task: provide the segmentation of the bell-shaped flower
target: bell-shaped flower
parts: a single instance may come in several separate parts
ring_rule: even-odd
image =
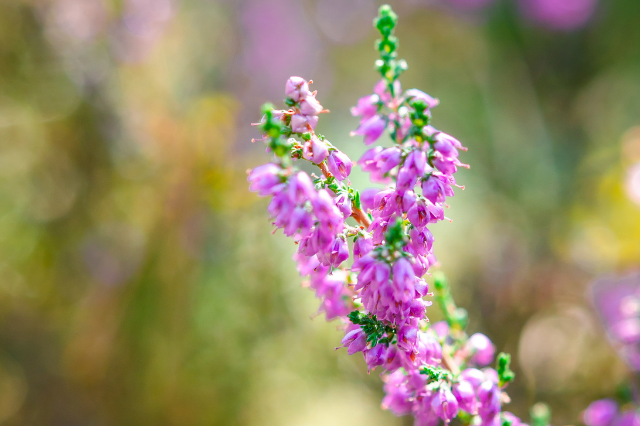
[[[396,182],[396,186],[399,191],[406,191],[412,189],[415,185],[417,181],[418,177],[414,170],[403,166],[398,173]]]
[[[287,80],[285,87],[285,95],[290,98],[294,101],[297,102],[312,93],[309,91],[308,82],[301,77],[293,76]]]
[[[364,136],[364,141],[365,145],[370,145],[380,138],[384,131],[386,127],[386,122],[383,118],[378,115],[374,115],[365,121],[361,123],[359,127],[354,131],[351,132],[351,136],[358,135]]]
[[[303,133],[312,132],[316,128],[318,121],[318,115],[311,115],[295,114],[291,116],[290,125],[293,133]]]
[[[417,254],[422,255],[427,255],[432,249],[434,238],[430,231],[426,228],[419,228],[413,227],[409,232],[410,240],[410,244],[414,249]]]
[[[452,392],[459,404],[459,408],[473,415],[477,414],[478,404],[476,395],[473,386],[469,382],[465,381],[460,381],[453,385]]]
[[[405,160],[404,166],[413,171],[416,176],[423,176],[427,170],[428,167],[427,162],[427,158],[426,154],[423,150],[419,149],[413,149],[407,156]]]
[[[284,234],[288,236],[293,236],[297,234],[301,237],[305,237],[309,235],[311,231],[313,224],[313,218],[312,214],[305,209],[300,207],[296,207],[293,211],[286,224],[284,228]]]
[[[384,386],[385,396],[382,401],[382,408],[390,411],[397,416],[402,416],[411,413],[413,403],[412,392],[407,387],[405,383],[405,375],[400,371],[384,377],[385,382]]]
[[[351,171],[352,166],[352,162],[347,155],[342,152],[337,150],[334,150],[329,153],[327,160],[327,166],[332,175],[338,180],[341,181],[347,178]]]
[[[460,380],[464,380],[472,385],[475,390],[486,380],[485,374],[481,371],[475,368],[467,368],[460,373]]]
[[[354,116],[361,116],[361,122],[365,121],[378,113],[380,98],[377,94],[373,94],[359,98],[356,106],[351,108],[351,114]]]
[[[365,349],[367,344],[367,337],[363,330],[359,327],[356,329],[352,330],[345,335],[341,342],[343,346],[348,348],[348,354],[352,355]]]
[[[354,258],[360,258],[366,255],[373,250],[374,244],[373,246],[373,241],[371,235],[368,234],[364,235],[359,235],[357,236],[353,246]]]
[[[458,413],[458,402],[447,386],[443,386],[435,394],[431,402],[432,408],[436,415],[442,419],[447,425]]]
[[[378,366],[384,364],[385,360],[386,349],[383,344],[378,344],[372,348],[364,350],[364,355],[365,361],[368,367],[368,372],[374,369]]]
[[[405,92],[405,96],[408,100],[414,98],[423,100],[427,104],[428,108],[433,108],[440,104],[438,98],[434,98],[422,91],[414,88],[415,89],[410,89]]]
[[[430,221],[431,216],[428,209],[427,210],[427,205],[423,199],[419,199],[407,212],[407,217],[412,224],[417,228],[424,228]]]
[[[317,136],[313,135],[311,139],[305,142],[303,146],[303,158],[316,164],[320,163],[327,157],[329,153],[327,144],[319,139]]]
[[[342,214],[345,219],[351,216],[352,212],[352,204],[351,200],[346,192],[342,192],[334,198],[334,202]]]
[[[296,206],[294,201],[290,197],[288,192],[282,192],[275,195],[268,206],[268,212],[274,219],[274,225],[278,228],[285,226],[287,223]]]
[[[310,201],[315,199],[317,193],[314,185],[307,173],[300,171],[290,177],[288,189],[289,196],[295,203],[300,204],[304,203],[306,201]]]
[[[250,187],[249,190],[253,192],[257,192],[259,196],[263,196],[272,195],[282,190],[286,185],[283,179],[279,174],[282,169],[277,165],[273,163],[269,163],[262,165],[255,168],[250,171],[247,179],[250,183]]]
[[[377,165],[379,170],[381,174],[387,173],[400,164],[402,152],[399,148],[394,146],[394,147],[387,148],[381,151],[376,155]]]
[[[484,381],[479,387],[477,391],[478,402],[479,402],[478,412],[482,419],[485,420],[493,419],[500,412],[501,406],[500,391],[496,382],[490,381]]]
[[[393,82],[393,89],[394,93],[393,96],[389,88],[389,85],[385,79],[380,79],[374,87],[374,93],[380,97],[381,101],[386,103],[390,102],[393,98],[398,96],[401,92],[401,87],[399,79]]]
[[[309,94],[302,99],[299,103],[299,109],[302,114],[308,116],[313,116],[318,114],[323,111],[323,107],[317,100],[313,94]]]
[[[482,367],[491,364],[494,358],[495,350],[494,346],[490,340],[486,335],[479,333],[475,333],[468,339],[467,345],[473,354],[471,360],[477,365]]]

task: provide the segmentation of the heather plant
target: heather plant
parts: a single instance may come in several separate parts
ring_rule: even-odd
[[[263,135],[262,141],[274,159],[249,171],[250,190],[271,199],[268,209],[275,227],[294,240],[298,247],[294,257],[301,275],[308,277],[307,283],[321,301],[319,311],[325,313],[326,320],[338,320],[344,331],[341,347],[350,355],[361,353],[369,371],[380,369],[385,394],[381,406],[397,415],[413,415],[418,426],[446,424],[456,418],[464,424],[501,425],[520,425],[520,419],[502,408],[511,400],[505,391],[514,378],[508,353],[495,354],[495,347],[488,337],[480,333],[466,334],[467,312],[456,305],[443,273],[433,273],[433,289],[423,278],[436,263],[430,226],[445,219],[446,198],[453,196],[457,185],[454,175],[459,167],[469,167],[459,160],[459,154],[466,150],[456,138],[432,126],[432,110],[439,104],[438,100],[417,89],[402,90],[399,77],[407,68],[407,62],[397,59],[398,40],[393,34],[398,19],[389,6],[382,6],[374,24],[382,36],[375,45],[381,56],[374,64],[381,77],[370,95],[360,98],[350,112],[361,120],[352,136],[362,136],[365,145],[374,145],[386,131],[392,142],[392,147],[374,146],[364,153],[357,163],[373,182],[385,184],[384,188],[359,191],[350,184],[353,161],[324,136],[315,132],[321,114],[327,113],[310,87],[312,82],[299,77],[290,77],[285,86],[285,109],[276,109],[269,104],[263,106],[261,123],[257,123]],[[425,298],[435,299],[446,320],[433,324],[428,321],[427,310],[433,303]],[[548,409],[538,404],[532,412],[535,426],[548,425]],[[304,161],[317,165],[318,173],[308,174],[295,166]]]

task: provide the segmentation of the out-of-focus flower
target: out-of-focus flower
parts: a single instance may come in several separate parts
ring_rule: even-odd
[[[618,406],[616,402],[611,399],[603,399],[592,402],[583,413],[583,421],[588,426],[608,426],[617,414],[618,410]]]
[[[640,370],[640,357],[638,353],[637,346],[640,341],[640,273],[631,273],[623,277],[604,277],[598,280],[592,287],[591,293],[593,302],[607,329],[610,339],[623,359],[634,369]]]
[[[627,171],[625,182],[625,188],[627,195],[631,201],[632,201],[640,206],[640,162],[631,166]]]
[[[472,351],[474,351],[474,355],[472,356],[472,360],[479,366],[485,366],[491,364],[493,361],[495,350],[493,345],[489,338],[483,334],[479,333],[474,333],[469,339],[468,344]]]
[[[538,24],[551,29],[566,31],[574,30],[585,25],[590,19],[596,10],[597,4],[597,0],[520,0],[521,11],[526,18]]]

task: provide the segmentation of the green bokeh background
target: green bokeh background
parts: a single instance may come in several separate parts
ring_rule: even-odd
[[[292,73],[314,79],[319,101],[333,113],[322,116],[318,130],[356,160],[365,149],[360,139],[347,135],[358,125],[348,109],[376,83],[373,43],[376,35],[370,23],[378,3],[373,1],[345,2],[346,24],[322,0],[225,0],[139,1],[139,15],[127,18],[132,1],[6,0],[0,2],[0,425],[411,425],[410,418],[397,418],[379,408],[382,391],[377,371],[368,376],[362,358],[334,350],[341,337],[336,325],[316,315],[318,301],[303,287],[290,258],[296,247],[279,233],[272,237],[264,200],[247,191],[246,170],[268,160],[261,145],[250,143],[263,101],[281,102],[285,79]],[[612,393],[628,372],[611,350],[585,293],[594,277],[631,270],[640,266],[640,206],[628,173],[640,160],[640,3],[633,0],[603,0],[586,26],[570,31],[552,31],[524,19],[515,1],[496,1],[481,10],[463,10],[440,1],[392,1],[399,16],[400,55],[410,63],[402,87],[419,87],[442,100],[434,112],[434,126],[458,137],[469,149],[461,158],[472,166],[456,175],[466,189],[456,193],[446,214],[454,221],[435,225],[435,250],[459,304],[470,310],[470,331],[489,334],[499,350],[512,352],[517,379],[511,390],[511,411],[527,419],[528,406],[539,400],[551,404],[556,425],[580,423],[579,416],[590,400]],[[366,176],[356,167],[351,178],[355,186],[367,188]],[[428,314],[433,322],[441,317],[435,306]]]

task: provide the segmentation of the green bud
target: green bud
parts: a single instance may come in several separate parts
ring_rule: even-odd
[[[454,313],[453,318],[454,321],[459,325],[461,329],[465,329],[468,321],[468,314],[466,309],[462,308],[457,308]]]
[[[403,243],[405,235],[403,227],[403,222],[401,218],[396,218],[396,221],[392,225],[388,226],[386,234],[385,239],[388,245],[393,246]]]
[[[265,115],[269,114],[274,108],[273,104],[270,103],[266,103],[262,105],[261,110],[262,114]]]
[[[499,378],[499,384],[501,387],[509,383],[514,380],[515,376],[514,372],[510,370],[510,366],[511,358],[510,354],[502,352],[498,355],[497,364],[497,370]]]
[[[549,408],[546,404],[540,402],[533,405],[530,410],[531,420],[531,426],[548,426],[550,421],[551,416],[551,412]]]
[[[443,273],[438,271],[433,274],[434,279],[434,283],[436,290],[441,291],[448,289],[448,285],[444,274]]]

